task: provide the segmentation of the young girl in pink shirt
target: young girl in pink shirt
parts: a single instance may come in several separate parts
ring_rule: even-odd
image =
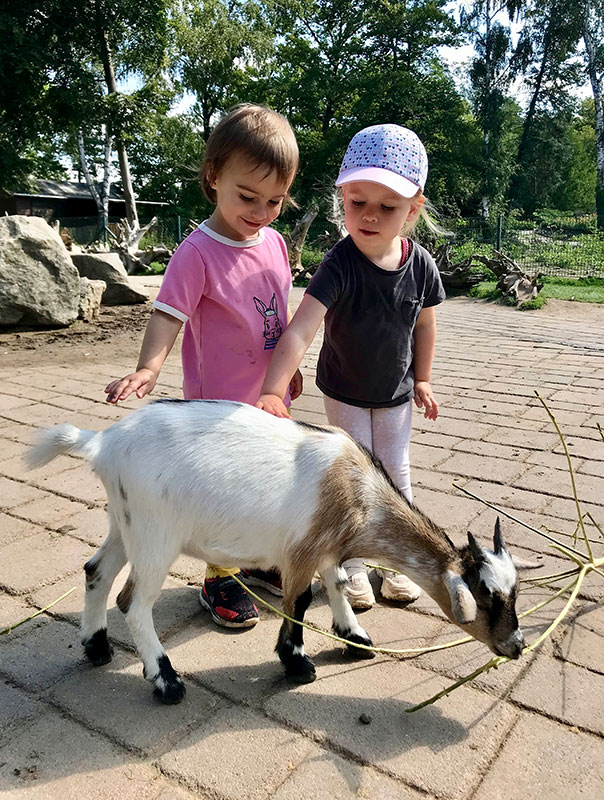
[[[135,393],[140,399],[151,392],[183,323],[185,327],[182,346],[183,390],[185,399],[226,399],[254,404],[258,398],[272,352],[289,320],[288,298],[291,278],[286,246],[280,234],[268,227],[278,216],[286,200],[298,166],[298,149],[293,131],[283,116],[263,106],[244,104],[233,108],[218,124],[209,137],[200,179],[205,196],[216,206],[211,216],[180,244],[168,265],[144,338],[136,371],[106,386],[107,402],[116,403]],[[258,621],[258,611],[248,595],[232,577],[238,570],[208,564],[200,600],[217,624],[228,627],[250,627]],[[256,571],[244,574],[246,582],[263,586],[276,594],[282,594],[279,574]],[[294,399],[302,390],[301,374],[296,372],[289,389]]]

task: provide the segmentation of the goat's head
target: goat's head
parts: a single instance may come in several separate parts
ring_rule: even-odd
[[[447,574],[446,583],[451,603],[451,618],[477,639],[488,645],[494,653],[516,659],[521,655],[525,643],[523,635],[519,628],[515,607],[518,585],[518,579],[515,564],[504,543],[498,518],[495,527],[493,551],[483,548],[469,532],[468,544],[461,549],[461,575],[451,571]]]

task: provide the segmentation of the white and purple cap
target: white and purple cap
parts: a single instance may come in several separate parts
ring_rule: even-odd
[[[351,140],[344,157],[335,186],[340,186],[357,181],[367,181],[380,184],[406,198],[412,198],[420,188],[423,192],[428,172],[428,160],[426,151],[419,137],[410,129],[394,124],[382,124],[368,127],[358,132]]]

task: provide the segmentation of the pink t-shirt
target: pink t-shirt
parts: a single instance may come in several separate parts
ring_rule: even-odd
[[[291,278],[286,246],[281,234],[270,228],[263,228],[255,240],[235,241],[218,234],[203,223],[182,242],[171,258],[159,292],[152,306],[183,321],[185,326],[182,348],[183,392],[186,399],[229,399],[253,404],[257,401],[272,352],[287,323],[287,307]]]

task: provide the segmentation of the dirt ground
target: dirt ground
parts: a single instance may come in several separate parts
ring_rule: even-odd
[[[39,363],[76,364],[84,358],[89,362],[94,359],[100,363],[111,363],[114,353],[119,353],[121,358],[131,358],[133,367],[137,359],[145,328],[151,312],[151,302],[137,305],[102,307],[99,320],[93,323],[86,323],[80,320],[68,328],[36,330],[15,328],[9,329],[0,329],[0,363],[4,366],[16,365],[31,366]],[[550,299],[543,309],[527,312],[517,312],[547,319],[555,318],[573,320],[578,318],[604,330],[604,305],[581,303]]]

